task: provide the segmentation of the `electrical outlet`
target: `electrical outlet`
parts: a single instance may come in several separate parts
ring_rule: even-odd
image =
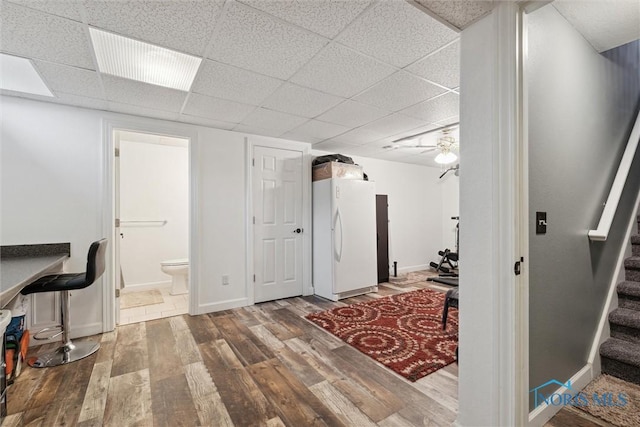
[[[229,285],[229,275],[223,275],[222,278],[222,285]]]

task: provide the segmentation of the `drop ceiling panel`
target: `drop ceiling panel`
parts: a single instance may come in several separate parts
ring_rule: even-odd
[[[38,71],[50,89],[57,93],[59,92],[92,98],[103,98],[103,93],[97,71],[84,69],[42,61],[34,61],[35,66]]]
[[[68,0],[10,0],[10,2],[24,6],[33,9],[42,11],[47,13],[81,22],[82,18],[80,12],[80,4],[78,1]]]
[[[446,90],[429,83],[411,74],[401,71],[384,80],[366,91],[353,98],[356,101],[375,106],[379,108],[391,111],[397,111],[407,107],[431,98],[444,92]]]
[[[583,36],[599,53],[622,45],[640,38],[640,2],[636,0],[604,0],[594,1],[556,0],[553,5]]]
[[[148,108],[154,110],[158,110],[174,112],[179,112],[188,93],[180,91],[106,75],[103,75],[102,78],[107,99],[114,102]]]
[[[93,98],[71,94],[63,93],[56,93],[56,98],[53,99],[53,102],[73,106],[95,109],[104,110],[108,110],[108,103],[102,99]]]
[[[407,67],[406,70],[412,73],[436,83],[452,89],[459,86],[460,74],[460,43],[457,41],[452,44]]]
[[[314,144],[312,148],[318,150],[329,152],[349,155],[354,153],[358,146],[346,144],[330,140]]]
[[[243,120],[241,124],[244,128],[249,127],[254,127],[258,129],[263,129],[269,131],[273,131],[275,135],[284,133],[299,126],[309,119],[263,108],[258,108],[252,112]]]
[[[327,94],[311,89],[287,83],[278,89],[270,96],[266,99],[262,106],[274,110],[311,118],[316,116],[326,111],[340,102],[345,99],[336,96]]]
[[[343,46],[336,44],[331,44],[321,52],[292,77],[291,81],[300,85],[316,89],[328,93],[347,98],[356,94],[395,72],[394,68]]]
[[[212,37],[212,29],[221,9],[223,2],[214,0],[200,1],[163,1],[133,0],[129,1],[85,0],[84,4],[88,16],[89,24],[97,27],[183,52],[201,56],[205,53],[205,49]]]
[[[398,114],[393,114],[362,127],[362,129],[375,132],[387,136],[394,135],[404,131],[406,131],[417,128],[424,125],[424,121]]]
[[[77,22],[6,2],[2,6],[2,12],[0,18],[0,47],[2,51],[26,57],[39,59],[90,69],[94,69],[88,37],[84,26]]]
[[[258,135],[270,137],[280,137],[283,131],[277,130],[271,130],[259,128],[255,126],[251,126],[239,124],[233,128],[233,131],[242,133]]]
[[[353,145],[361,145],[369,143],[380,139],[386,136],[382,133],[360,127],[352,130],[340,135],[331,138],[332,140],[343,143]]]
[[[385,110],[383,110],[376,107],[349,100],[345,100],[344,102],[338,105],[316,118],[326,122],[334,123],[353,128],[366,124],[390,114]]]
[[[299,134],[292,131],[291,132],[287,132],[279,136],[282,138],[295,141],[311,143],[312,144],[317,143],[324,140],[324,138],[320,138],[306,135]]]
[[[368,54],[385,62],[402,68],[430,53],[458,37],[457,33],[428,15],[418,10],[404,0],[386,0],[369,9],[359,17],[342,33],[335,39],[339,42]]]
[[[494,7],[496,2],[492,0],[459,0],[453,1],[431,0],[413,0],[428,12],[434,15],[438,18],[448,23],[454,27],[460,30],[465,28],[482,17],[488,14]]]
[[[238,0],[243,3],[319,34],[329,38],[333,38],[366,8],[370,4],[370,0],[337,0],[292,1],[288,0]]]
[[[278,88],[284,81],[228,65],[206,59],[197,75],[192,87],[192,91],[198,93],[215,97],[254,105],[258,105]]]
[[[296,128],[290,133],[324,139],[327,139],[346,132],[349,128],[339,125],[324,122],[316,120],[310,120]]]
[[[164,111],[147,107],[143,107],[115,102],[109,102],[108,104],[110,112],[111,111],[124,114],[132,115],[155,118],[156,119],[174,121],[178,120],[179,114],[174,112]]]
[[[203,117],[214,120],[238,123],[242,121],[248,114],[257,107],[248,104],[244,104],[198,94],[192,93],[189,97],[185,108],[184,113],[189,115]]]
[[[459,95],[452,93],[446,93],[446,94],[410,107],[401,111],[400,113],[412,117],[424,120],[431,123],[435,123],[453,116],[457,115],[459,111]]]
[[[216,60],[277,78],[287,79],[304,64],[310,60],[329,40],[280,21],[256,10],[232,2],[224,13],[209,57]]]
[[[234,128],[238,123],[235,123],[217,120],[208,119],[203,117],[192,116],[187,114],[180,114],[179,118],[181,122],[189,123],[202,126],[215,128],[219,129],[230,130]]]

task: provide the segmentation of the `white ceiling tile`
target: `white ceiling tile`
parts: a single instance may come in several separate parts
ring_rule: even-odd
[[[356,101],[372,105],[390,111],[397,111],[443,93],[445,89],[440,88],[406,72],[400,71],[352,99]]]
[[[266,99],[262,106],[271,109],[301,116],[312,118],[326,111],[344,99],[342,98],[288,83],[286,83],[275,91],[273,94]]]
[[[385,136],[393,135],[414,129],[424,125],[424,121],[398,114],[394,114],[364,126],[361,128],[363,129],[379,133]]]
[[[84,26],[80,23],[32,9],[5,2],[2,6],[2,14],[0,14],[0,47],[2,51],[28,57],[90,69],[94,69],[89,42]]]
[[[202,117],[193,116],[186,114],[179,114],[179,121],[186,123],[219,129],[230,130],[234,128],[238,124],[225,121],[213,120]]]
[[[113,112],[125,114],[158,119],[162,120],[177,121],[179,117],[179,113],[164,111],[148,107],[143,107],[117,102],[109,102],[108,105],[109,110]]]
[[[449,88],[455,88],[459,86],[460,82],[460,44],[458,41],[429,56],[407,67],[406,70],[425,78],[433,82],[440,84]]]
[[[262,129],[269,131],[272,131],[277,134],[281,134],[299,126],[309,119],[263,108],[258,108],[248,115],[242,122],[243,127]]]
[[[457,115],[455,116],[449,117],[438,122],[437,124],[440,126],[445,126],[450,125],[455,123],[459,123],[460,120],[459,115]]]
[[[69,66],[36,60],[34,62],[37,69],[49,88],[57,93],[62,92],[92,98],[103,98],[103,93],[98,74],[96,71],[77,68]]]
[[[347,100],[316,118],[326,122],[334,123],[354,128],[366,124],[390,114],[385,110],[383,110],[376,107],[349,100]]]
[[[459,95],[452,93],[448,93],[438,97],[421,103],[400,111],[399,113],[412,117],[418,118],[431,123],[439,122],[440,121],[459,114]]]
[[[305,142],[314,144],[324,140],[324,138],[317,138],[310,136],[306,135],[302,135],[294,132],[288,132],[279,136],[280,138],[301,142]]]
[[[363,11],[371,0],[327,0],[301,1],[279,0],[238,0],[244,3],[287,21],[332,39],[349,23]]]
[[[39,10],[47,13],[81,22],[82,18],[80,12],[80,3],[76,0],[8,0],[11,2],[33,9]]]
[[[315,150],[319,150],[328,152],[344,154],[353,154],[357,146],[331,140],[326,141],[314,144],[312,148]]]
[[[189,115],[202,117],[215,120],[237,123],[241,122],[248,114],[257,107],[248,104],[244,104],[198,94],[192,93],[189,97],[185,108],[184,113]]]
[[[350,129],[343,126],[316,120],[311,120],[292,130],[292,133],[309,136],[321,139],[327,139],[346,132]]]
[[[250,126],[239,124],[233,128],[233,131],[246,134],[251,134],[272,137],[278,137],[283,133],[279,130],[271,130],[259,128],[254,126]]]
[[[191,91],[207,95],[253,105],[258,105],[281,85],[283,81],[228,65],[206,59],[197,75]]]
[[[465,28],[483,16],[487,14],[493,9],[497,2],[493,0],[459,0],[453,1],[431,0],[414,0],[422,7],[446,22],[461,30]]]
[[[236,3],[231,3],[225,11],[209,57],[216,60],[281,79],[287,79],[304,64],[310,60],[329,40],[280,21],[256,10]]]
[[[375,141],[385,136],[384,134],[371,130],[365,129],[361,127],[361,128],[354,129],[345,133],[332,138],[335,141],[353,145],[360,145]]]
[[[337,44],[330,44],[291,78],[292,82],[328,93],[348,98],[358,93],[395,72],[394,68],[363,55],[353,50]]]
[[[155,0],[83,0],[88,16],[89,24],[104,29],[183,52],[202,56],[212,36],[212,29],[221,9],[223,2],[219,0],[200,1],[196,0],[187,1]]]
[[[183,104],[187,94],[186,92],[138,82],[111,76],[103,75],[102,78],[107,99],[114,102],[133,105],[158,110],[174,112],[179,112]]]
[[[411,5],[406,0],[385,0],[372,7],[360,16],[343,32],[335,39],[339,42],[368,54],[385,62],[402,68],[444,45],[458,37],[457,33],[420,10]]]

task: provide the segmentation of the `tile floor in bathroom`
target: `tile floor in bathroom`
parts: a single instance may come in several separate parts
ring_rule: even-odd
[[[188,294],[174,295],[170,295],[170,282],[165,286],[155,288],[161,292],[164,302],[159,304],[154,304],[124,309],[120,309],[120,320],[119,325],[125,325],[184,314],[188,312]],[[135,292],[148,292],[150,291],[133,291]]]

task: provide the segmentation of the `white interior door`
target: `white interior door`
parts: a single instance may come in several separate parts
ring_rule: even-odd
[[[260,302],[302,295],[303,288],[302,267],[303,263],[303,245],[302,212],[303,203],[302,192],[302,171],[303,153],[299,151],[258,146],[253,147],[252,181],[254,217],[254,302]]]
[[[113,238],[112,237],[113,244],[114,264],[113,273],[115,289],[115,320],[116,324],[120,324],[120,291],[122,287],[121,252],[121,243],[122,233],[120,223],[120,135],[118,131],[114,131],[114,138],[114,216],[115,220]]]

